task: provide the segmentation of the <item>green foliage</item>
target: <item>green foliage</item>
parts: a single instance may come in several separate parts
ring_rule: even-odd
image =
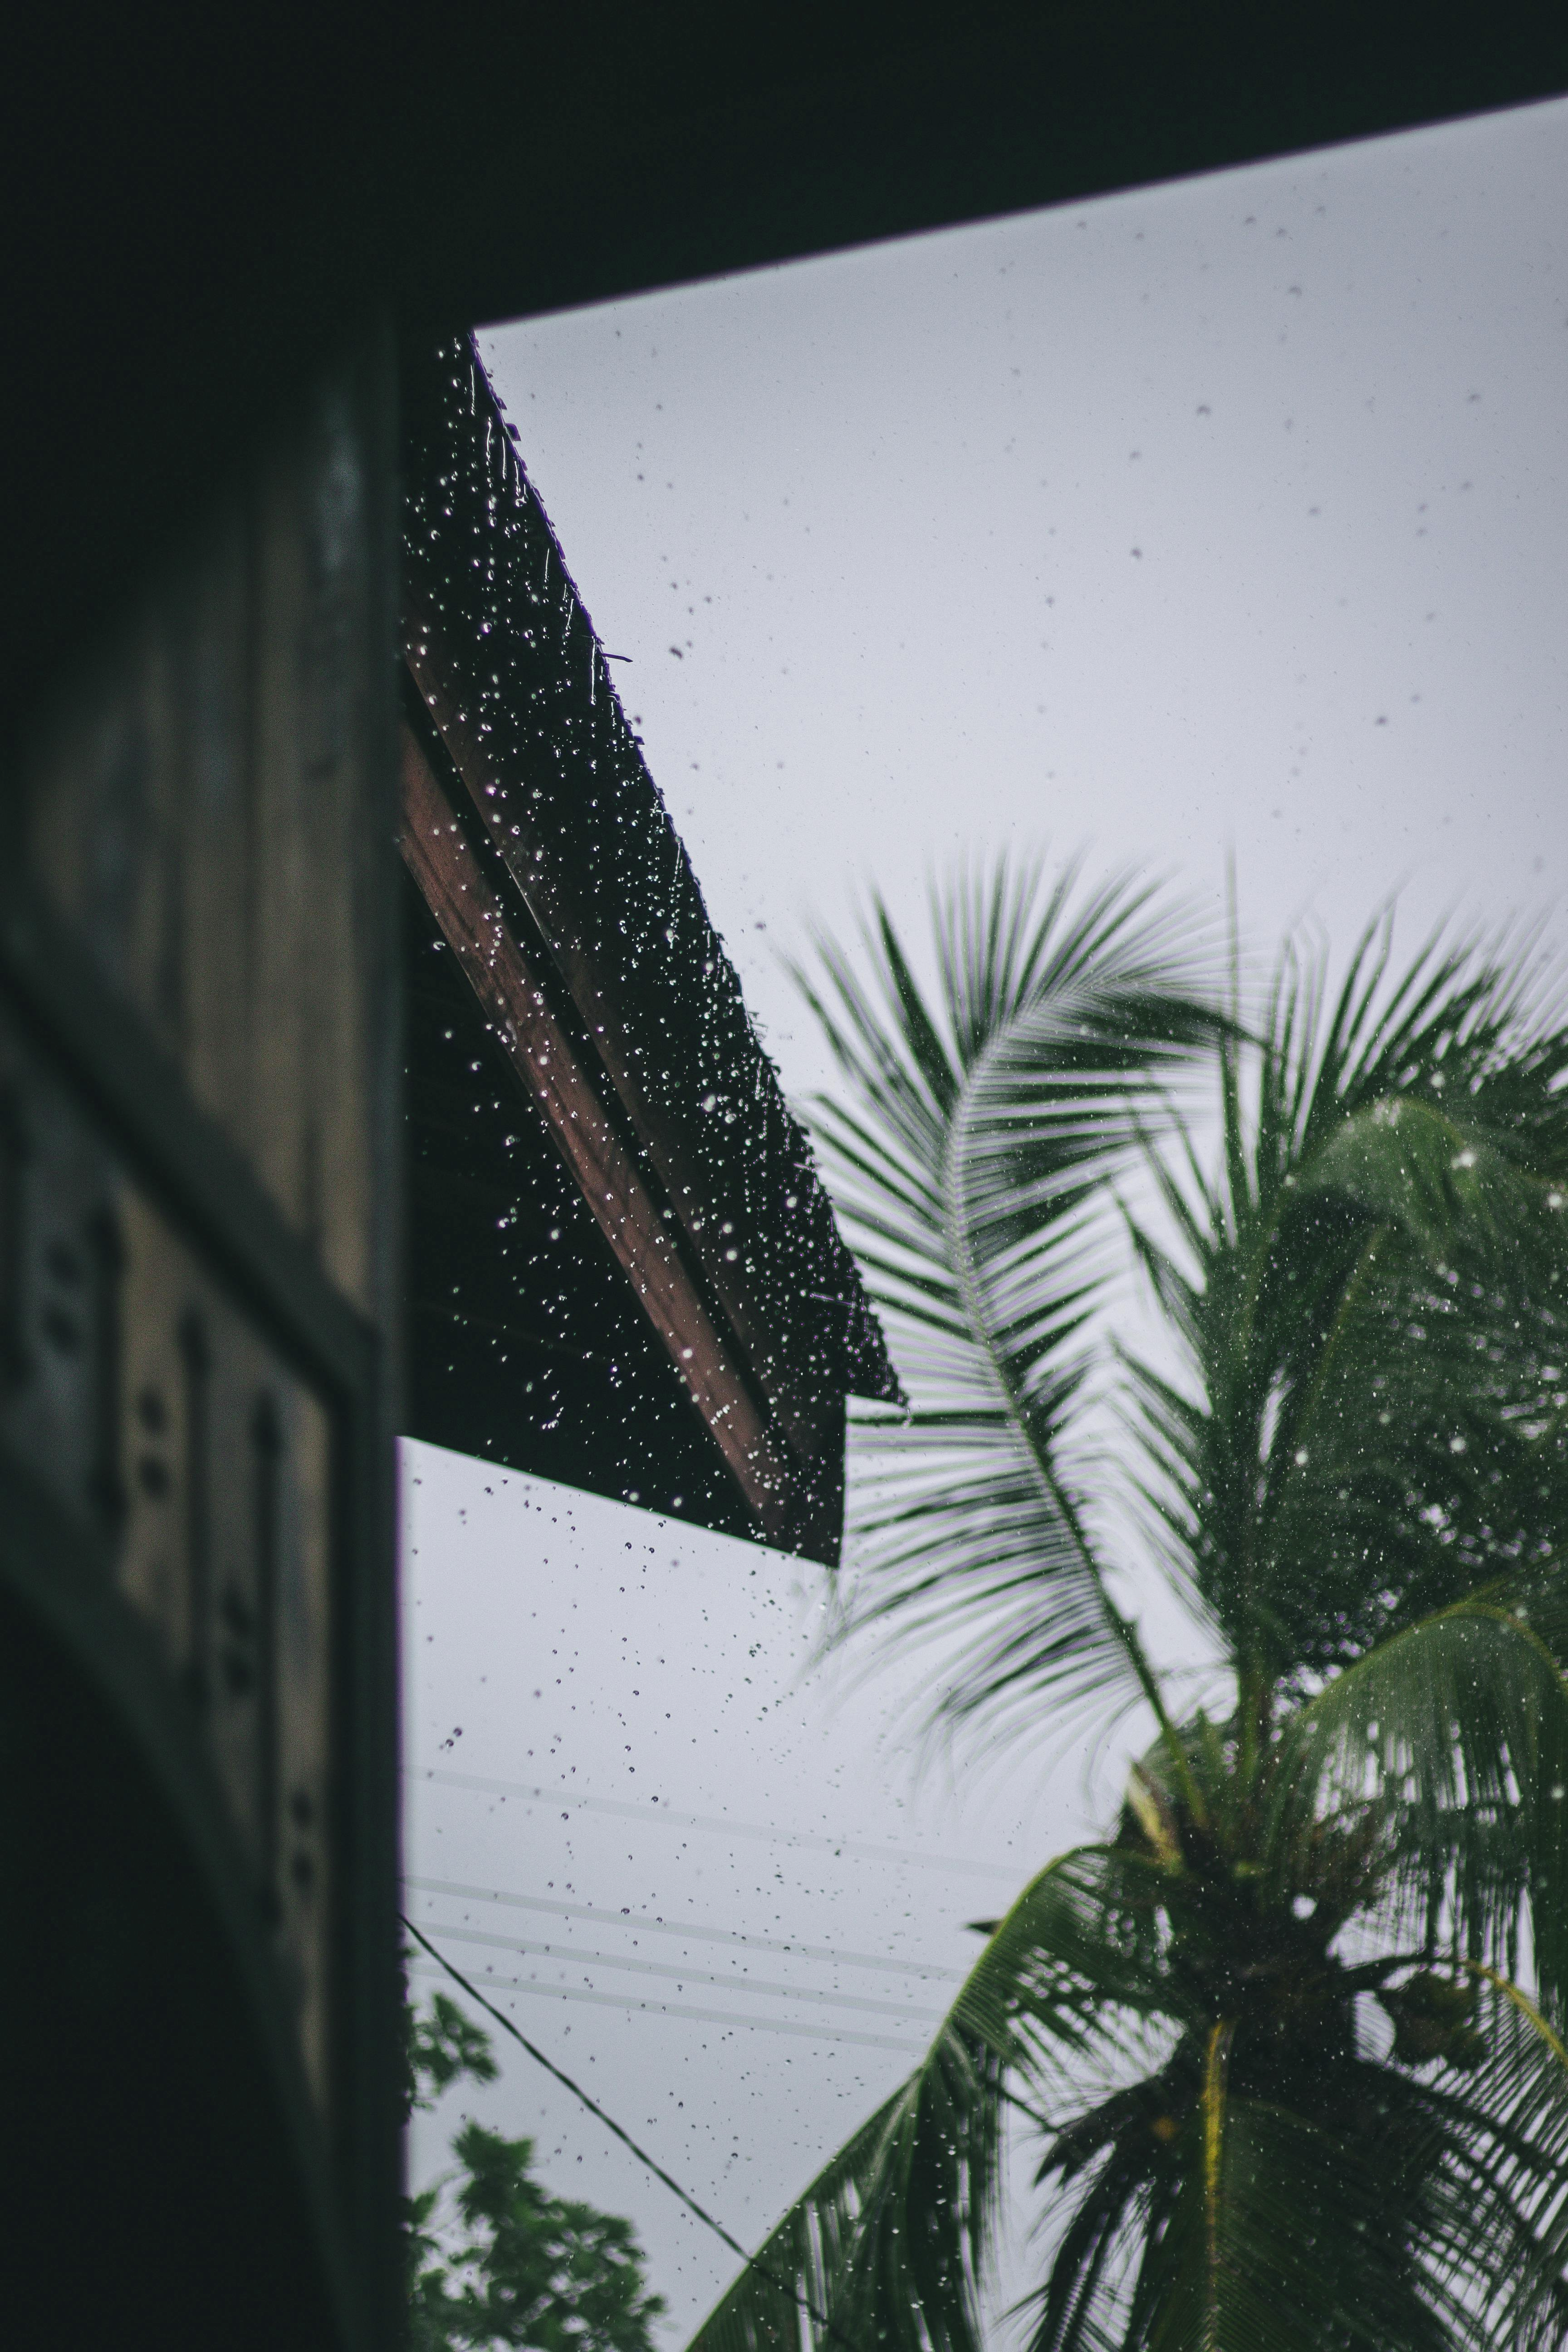
[[[405,2236],[412,2352],[487,2352],[487,2347],[528,2347],[531,2352],[652,2352],[651,2325],[665,2306],[645,2285],[641,2252],[629,2223],[579,2201],[556,2199],[531,2177],[534,2147],[528,2138],[510,2139],[471,2120],[461,2126],[451,2145],[461,2173],[455,2187],[440,2182],[405,2201]],[[439,2094],[461,2078],[490,2082],[498,2072],[486,2033],[439,1991],[423,2015],[406,2006],[407,2110],[433,2107]]]
[[[406,2121],[416,2109],[431,2110],[441,2094],[461,2077],[486,2084],[498,2078],[498,2071],[487,2033],[468,2018],[447,1995],[437,1990],[432,1994],[429,2008],[422,2014],[406,2000],[404,2008],[405,2040],[404,2113]]]
[[[1001,873],[938,904],[933,994],[880,909],[857,959],[827,941],[805,983],[837,1059],[844,1091],[817,1121],[842,1208],[896,1342],[912,1407],[863,1424],[856,1559],[839,1623],[944,1643],[942,1717],[1016,1736],[1145,1702],[1155,1727],[1108,1838],[1051,1864],[998,1924],[924,2063],[806,2189],[711,2316],[693,2352],[796,2352],[800,2345],[975,2352],[1010,2130],[1034,2137],[1040,2280],[1024,2312],[1031,2352],[1543,2352],[1568,2337],[1568,1024],[1527,951],[1437,941],[1398,971],[1387,920],[1363,939],[1339,991],[1288,951],[1257,1018],[1225,1003],[1173,919],[1126,887],[1080,898]],[[1181,1706],[1112,1594],[1128,1527],[1129,1460],[1143,1541],[1206,1634],[1226,1694],[1215,1710]],[[1142,1274],[1169,1335],[1154,1363],[1114,1338],[1130,1270]]]

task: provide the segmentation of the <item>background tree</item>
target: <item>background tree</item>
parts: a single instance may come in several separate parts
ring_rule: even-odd
[[[531,2347],[531,2352],[652,2352],[651,2324],[664,2309],[662,2299],[646,2289],[641,2252],[629,2223],[579,2201],[556,2199],[531,2177],[533,2145],[527,2137],[510,2139],[469,2119],[450,2144],[459,2172],[405,2201],[411,2352],[459,2352],[459,2347]],[[405,2109],[432,2108],[440,2094],[463,2076],[488,2084],[498,2073],[487,2034],[439,1991],[421,2015],[407,2006]]]
[[[1257,1016],[1223,1009],[1173,919],[1130,887],[1081,896],[1003,875],[952,890],[936,908],[936,989],[923,990],[884,911],[855,960],[827,941],[806,984],[844,1083],[818,1122],[840,1201],[893,1333],[914,1408],[867,1437],[842,1632],[885,1626],[942,1643],[938,1720],[1025,1738],[1142,1706],[1155,1732],[1105,1837],[1052,1861],[998,1924],[925,2060],[806,2189],[747,2272],[699,2333],[700,2352],[798,2346],[797,2288],[816,2310],[816,2344],[970,2352],[999,2218],[1010,2124],[1034,2138],[1039,2284],[1017,2317],[1033,2352],[1435,2352],[1559,2346],[1568,2335],[1568,1900],[1564,1900],[1568,1623],[1560,1555],[1568,1510],[1568,1037],[1557,996],[1523,950],[1436,942],[1398,971],[1386,921],[1362,940],[1338,992],[1288,950]],[[1217,1661],[1207,1706],[1180,1700],[1121,1601],[1131,1497],[1141,1559],[1169,1578]],[[1117,1342],[1107,1312],[1128,1267],[1140,1268],[1166,1333],[1158,1365]]]

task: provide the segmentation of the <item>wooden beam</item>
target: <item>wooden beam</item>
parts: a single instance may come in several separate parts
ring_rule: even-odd
[[[405,724],[401,730],[401,846],[403,857],[529,1096],[540,1109],[563,1158],[769,1539],[789,1540],[793,1500],[788,1468],[755,1399],[684,1267],[660,1213],[533,977],[417,740]]]

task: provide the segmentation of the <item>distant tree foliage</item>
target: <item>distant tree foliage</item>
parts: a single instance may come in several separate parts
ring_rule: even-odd
[[[534,2151],[529,2137],[512,2139],[469,2119],[450,2143],[459,2170],[405,2202],[411,2352],[489,2352],[489,2347],[526,2347],[528,2352],[652,2352],[651,2326],[665,2306],[646,2286],[642,2254],[630,2224],[582,2201],[558,2199],[531,2177]],[[488,2035],[447,1996],[437,1992],[423,2013],[406,2007],[405,2110],[428,2109],[460,2077],[488,2084],[498,2073]]]

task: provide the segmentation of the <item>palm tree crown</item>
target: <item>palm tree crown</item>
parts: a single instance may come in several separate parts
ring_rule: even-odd
[[[1108,1837],[1052,1861],[998,1924],[923,2063],[813,2181],[702,2327],[692,2351],[974,2352],[1010,2131],[1036,2136],[1040,2284],[1016,2321],[1032,2352],[1417,2352],[1559,2346],[1568,2335],[1567,1609],[1557,1558],[1568,1506],[1568,1024],[1526,950],[1438,940],[1397,970],[1386,919],[1367,932],[1332,996],[1319,964],[1286,953],[1259,1016],[1224,1008],[1173,915],[1130,884],[1092,892],[1002,873],[955,887],[936,907],[937,987],[924,990],[882,909],[856,960],[827,940],[805,984],[844,1082],[816,1120],[843,1210],[900,1350],[913,1406],[866,1429],[846,1631],[878,1623],[942,1643],[941,1717],[1013,1735],[1142,1704],[1155,1727]],[[1119,1600],[1130,1480],[1107,1467],[1105,1411],[1120,1411],[1143,1539],[1209,1638],[1225,1696],[1183,1705]],[[1153,1364],[1109,1336],[1109,1286],[1131,1263],[1145,1276],[1171,1343]]]

